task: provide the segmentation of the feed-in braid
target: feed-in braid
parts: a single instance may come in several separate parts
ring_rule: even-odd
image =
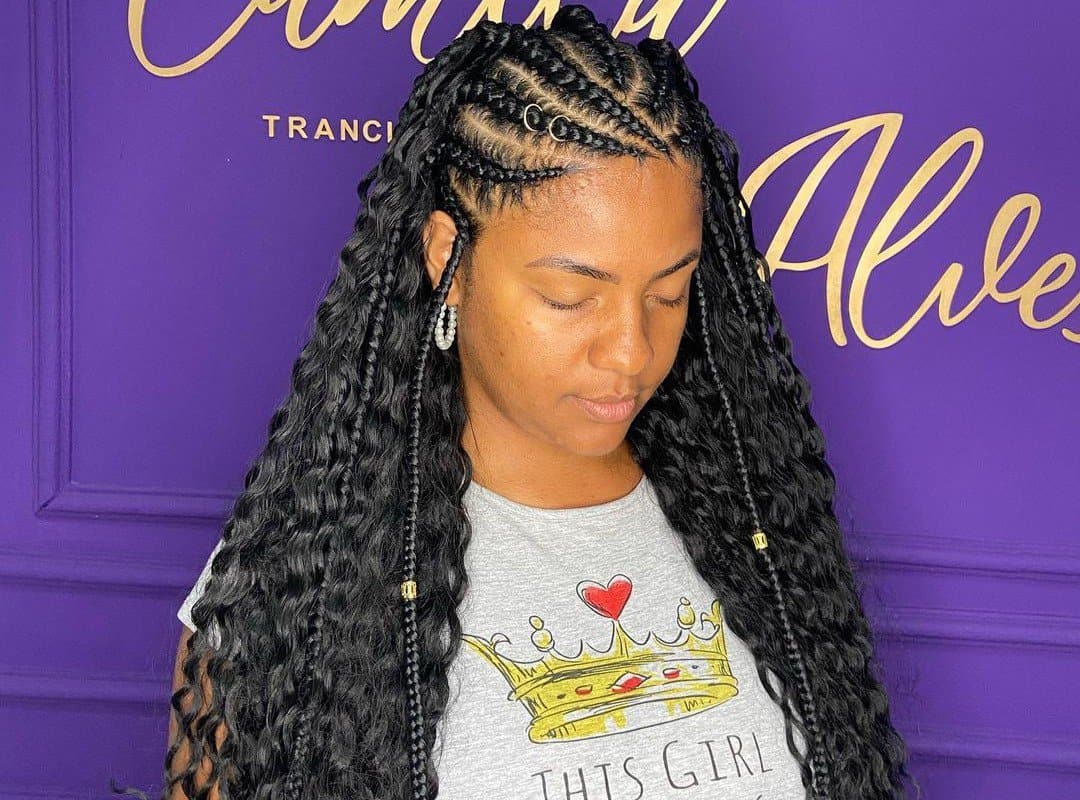
[[[706,362],[722,402],[724,419],[735,454],[743,494],[752,523],[752,540],[756,551],[760,556],[767,569],[788,655],[798,675],[798,692],[811,748],[810,757],[813,798],[831,798],[827,758],[820,750],[821,740],[815,701],[809,685],[803,657],[793,634],[778,572],[768,548],[767,534],[762,530],[762,523],[752,489],[741,440],[728,393],[725,388],[714,358],[708,324],[709,312],[705,293],[700,280],[695,278],[694,285],[699,311],[700,327]]]
[[[808,411],[808,383],[795,366],[738,184],[738,150],[700,102],[696,81],[672,43],[648,39],[635,46],[617,42],[586,7],[561,7],[546,31],[484,20],[443,49],[417,77],[379,164],[360,181],[361,209],[335,279],[318,310],[313,335],[294,365],[289,398],[273,416],[266,445],[224,525],[224,542],[192,617],[198,629],[183,659],[184,684],[169,701],[179,720],[179,739],[168,748],[163,800],[180,784],[189,798],[205,800],[209,787],[196,784],[197,757],[175,776],[169,768],[183,741],[209,762],[222,799],[421,800],[438,796],[435,736],[449,700],[448,670],[462,643],[459,609],[469,584],[464,557],[472,528],[461,504],[472,466],[460,443],[466,421],[457,348],[431,353],[432,333],[456,273],[468,278],[471,252],[494,208],[517,203],[564,174],[603,166],[605,158],[683,160],[699,177],[703,221],[702,256],[694,275],[696,308],[669,375],[631,424],[627,438],[691,560],[722,604],[726,623],[747,644],[767,693],[782,710],[788,743],[810,798],[892,800],[903,797],[906,750],[890,720],[887,697],[873,669],[873,640],[831,503],[835,486],[819,428]],[[447,263],[434,288],[424,268],[423,227],[437,208],[449,214],[458,230]],[[213,643],[201,632],[212,625],[221,638]]]

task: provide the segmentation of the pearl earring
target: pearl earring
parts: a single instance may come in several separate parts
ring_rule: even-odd
[[[452,344],[455,337],[457,322],[457,306],[448,306],[443,302],[436,323],[434,334],[435,343],[440,350],[448,350]],[[449,321],[446,331],[443,330],[446,313],[449,308]]]

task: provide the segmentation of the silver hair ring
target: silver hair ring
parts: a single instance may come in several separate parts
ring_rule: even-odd
[[[552,125],[557,119],[561,118],[565,119],[569,122],[569,118],[565,115],[559,114],[561,115],[557,115],[550,120],[547,129],[547,131],[551,137],[557,141],[566,141],[565,137],[558,137],[553,133],[552,129]]]
[[[524,108],[522,119],[523,119],[523,123],[527,129],[533,132],[539,132],[539,129],[532,128],[529,124],[527,115],[530,108],[535,107],[542,113],[542,109],[540,105],[535,103],[530,103]]]
[[[528,112],[530,108],[535,107],[543,114],[543,109],[539,104],[533,103],[529,103],[523,111],[522,120],[525,127],[532,132],[540,132],[540,129],[534,128],[528,123]],[[566,119],[569,123],[569,117],[562,114],[558,114],[549,121],[547,128],[547,132],[553,140],[562,142],[567,139],[564,137],[559,137],[554,134],[552,130],[552,126],[555,121],[560,118]]]

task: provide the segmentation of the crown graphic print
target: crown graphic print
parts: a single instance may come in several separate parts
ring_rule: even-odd
[[[605,650],[597,650],[582,640],[575,655],[560,650],[541,616],[530,616],[531,642],[540,656],[533,660],[516,660],[505,655],[497,649],[511,640],[501,632],[487,638],[463,633],[463,640],[503,676],[510,688],[507,701],[520,702],[529,715],[528,740],[538,743],[586,739],[625,732],[682,718],[717,706],[738,694],[738,679],[733,675],[725,643],[721,604],[714,599],[708,610],[697,614],[686,597],[681,598],[674,615],[678,631],[670,641],[652,630],[639,642],[625,630],[619,618],[632,597],[633,583],[625,574],[615,574],[604,584],[584,579],[577,584],[577,595],[587,609],[611,622],[611,641]]]

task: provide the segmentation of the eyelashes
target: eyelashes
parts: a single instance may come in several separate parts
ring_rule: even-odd
[[[550,299],[543,295],[540,296],[543,302],[550,307],[560,311],[570,312],[578,309],[585,305],[585,301],[572,304],[567,304],[559,303]],[[673,299],[665,298],[656,298],[659,303],[665,307],[674,308],[678,307],[684,304],[688,298],[688,293]]]
[[[548,306],[557,310],[564,311],[571,311],[576,310],[584,305],[584,301],[573,304],[565,304],[559,303],[548,298],[546,296],[540,295],[543,302]]]
[[[674,299],[662,298],[657,298],[662,305],[673,308],[683,305],[688,300],[688,294],[684,294],[679,297]]]

